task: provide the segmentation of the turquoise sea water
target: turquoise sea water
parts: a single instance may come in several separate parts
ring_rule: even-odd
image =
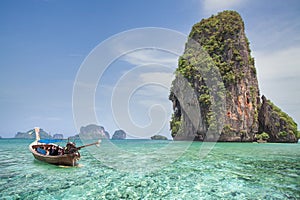
[[[145,140],[137,141],[129,140],[112,142],[121,152],[109,151],[109,146],[104,142],[96,151],[96,147],[86,148],[81,151],[82,158],[78,167],[64,167],[51,165],[36,161],[28,150],[28,146],[31,142],[30,140],[10,139],[0,139],[0,199],[300,199],[300,144],[266,144],[244,143],[217,143],[211,151],[205,156],[200,156],[202,143],[198,142],[193,143],[162,141],[151,141]],[[172,152],[177,152],[177,157],[172,157]],[[173,148],[165,148],[171,144]]]

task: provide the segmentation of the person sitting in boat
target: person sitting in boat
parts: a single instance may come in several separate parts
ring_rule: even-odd
[[[58,154],[58,148],[60,147],[55,146],[51,146],[50,153],[50,155],[55,156],[59,155]]]
[[[78,151],[74,143],[70,142],[68,142],[65,149],[65,154],[70,154],[74,153]]]
[[[54,155],[59,155],[59,146],[56,146],[55,148]]]
[[[58,148],[58,155],[64,155],[64,149],[59,147]]]
[[[50,150],[49,155],[53,155],[54,151],[54,146],[50,146]]]

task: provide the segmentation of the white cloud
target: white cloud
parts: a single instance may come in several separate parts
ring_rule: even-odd
[[[300,47],[292,47],[294,48],[280,49],[279,51],[271,52],[267,51],[267,52],[262,51],[253,53],[255,58],[256,64],[257,67],[258,65],[258,75],[259,75],[261,79],[265,80],[267,79],[279,81],[277,80],[285,78],[284,79],[293,77],[297,76],[297,78],[300,74],[300,61],[299,57],[300,53]]]
[[[105,54],[110,54],[114,57],[118,59],[122,59],[133,65],[142,65],[151,63],[155,63],[165,65],[177,65],[177,59],[179,55],[181,55],[184,50],[186,40],[187,36],[184,34],[174,30],[162,28],[150,27],[144,27],[146,28],[135,29],[124,32],[111,38],[109,41],[108,47],[109,51],[106,51]]]
[[[97,66],[109,66],[104,73],[99,83],[103,83],[103,86],[99,85],[97,89],[98,93],[96,103],[99,120],[107,127],[112,130],[116,128],[123,129],[130,135],[136,136],[146,137],[146,134],[154,134],[158,131],[169,135],[168,124],[169,116],[165,117],[171,110],[171,104],[168,99],[169,87],[170,89],[173,74],[177,66],[178,57],[183,52],[187,36],[175,31],[161,28],[146,28],[142,29],[131,30],[120,34],[103,43],[101,47],[106,46],[105,51],[94,52],[100,55],[105,55],[104,59],[108,60],[107,57],[111,57],[113,61],[102,65],[98,62]],[[80,83],[82,87],[88,89],[89,84]],[[94,57],[99,59],[99,55]],[[105,113],[104,117],[101,116]]]
[[[151,63],[163,65],[176,68],[178,56],[161,50],[155,49],[142,49],[140,50],[136,50],[127,54],[123,56],[123,59],[131,64],[136,65],[143,65]]]
[[[169,126],[168,122],[170,118],[172,109],[171,103],[168,98],[170,88],[173,77],[174,69],[164,65],[159,64],[144,64],[137,66],[123,73],[118,74],[117,82],[101,85],[97,88],[99,92],[96,99],[97,112],[100,123],[105,125],[108,130],[124,129],[128,134],[128,136],[143,137],[148,137],[153,134],[160,132],[169,135]],[[154,57],[149,58],[148,56],[146,59],[151,63],[153,62]]]
[[[173,79],[174,79],[174,74],[171,72],[149,72],[151,73],[146,73],[140,74],[140,78],[142,82],[147,83],[151,82],[155,83],[159,83],[165,86],[166,87],[170,87]]]
[[[300,47],[295,47],[291,48],[281,49],[277,51],[266,51],[254,52],[254,54],[261,93],[272,101],[284,111],[293,117],[296,122],[300,122],[299,100],[300,96],[300,57],[299,59],[300,51]]]
[[[221,11],[231,9],[235,9],[237,8],[247,1],[248,0],[203,0],[202,3],[203,9],[206,14],[214,14]]]
[[[246,26],[247,34],[252,46],[257,50],[261,50],[266,51],[266,50],[273,51],[277,49],[285,50],[292,47],[296,48],[297,43],[299,47],[300,36],[299,27],[300,27],[300,23],[298,18],[291,18],[290,16],[280,15],[273,15],[265,17],[267,18],[254,23],[249,20],[249,26]]]

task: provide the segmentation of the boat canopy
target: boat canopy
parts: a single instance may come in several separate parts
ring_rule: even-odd
[[[49,144],[50,143],[60,142],[63,140],[57,139],[40,139],[42,140],[38,140],[38,142],[43,143]]]

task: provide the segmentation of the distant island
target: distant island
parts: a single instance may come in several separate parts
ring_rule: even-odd
[[[287,114],[275,105],[263,95],[261,98],[258,83],[254,59],[251,55],[249,43],[244,30],[244,23],[239,13],[232,11],[225,11],[206,19],[202,20],[193,26],[188,38],[183,55],[179,57],[178,65],[169,95],[169,99],[173,104],[173,113],[170,124],[171,133],[174,140],[218,141],[227,142],[251,142],[259,140],[264,140],[270,142],[284,142],[293,143],[297,142],[300,137],[295,121]],[[199,122],[195,122],[194,117],[189,117],[190,111],[194,111],[198,105],[200,113],[192,113],[202,117]],[[182,76],[195,91],[193,94],[186,92],[184,82]],[[220,73],[221,81],[216,77],[216,70]],[[197,100],[197,102],[191,102],[191,98]],[[226,101],[226,105],[221,104]]]
[[[103,126],[93,124],[89,124],[89,125],[80,127],[80,131],[79,134],[75,134],[74,136],[67,137],[71,140],[90,139],[110,139],[110,135],[105,129]],[[15,136],[15,138],[30,139],[35,139],[35,134],[34,129],[32,129],[26,132],[18,132]],[[55,134],[52,136],[43,129],[41,127],[40,131],[40,135],[42,139],[64,139],[63,134]],[[114,140],[125,140],[127,135],[125,131],[123,130],[116,130],[113,135],[111,139]],[[168,138],[164,136],[160,135],[155,135],[151,137],[151,140],[168,140]]]
[[[101,126],[93,124],[89,124],[89,125],[81,127],[80,130],[79,137],[83,138],[84,139],[110,139],[110,135],[105,129],[103,126]]]
[[[164,136],[160,135],[155,135],[151,137],[151,140],[168,140],[168,138]]]
[[[63,139],[64,138],[63,134],[54,134],[53,137],[53,139]]]
[[[34,129],[32,129],[26,132],[17,132],[17,135],[16,133],[15,138],[24,139],[35,139],[35,133]],[[63,134],[54,134],[53,136],[49,135],[51,134],[45,131],[45,130],[41,128],[39,133],[41,138],[48,139],[64,139],[64,138]]]
[[[126,135],[127,135],[125,131],[123,130],[116,130],[113,135],[112,138],[114,140],[122,140],[126,139]]]
[[[26,132],[18,132],[15,136],[15,138],[30,139],[34,139],[36,138],[34,129],[32,129]],[[41,138],[48,139],[52,139],[53,137],[51,135],[41,128],[39,133]]]
[[[74,136],[71,136],[68,138],[74,140],[82,138],[85,139],[109,139],[110,135],[109,134],[104,128],[103,126],[99,126],[94,124],[92,124],[85,126],[81,127],[79,134],[75,134]],[[52,136],[43,129],[41,128],[39,133],[41,138],[46,139],[64,139],[64,135],[62,134],[55,134]],[[35,133],[34,129],[32,129],[26,132],[18,132],[15,136],[15,138],[30,139],[35,139]]]

